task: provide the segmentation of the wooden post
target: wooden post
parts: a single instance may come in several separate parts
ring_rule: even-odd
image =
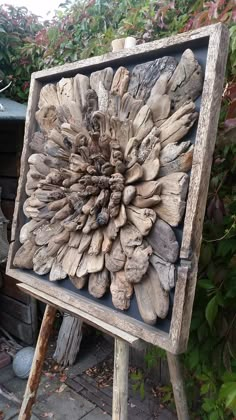
[[[57,309],[47,304],[46,308],[41,326],[31,369],[26,388],[18,420],[29,420],[31,417],[31,413],[32,407],[35,402],[37,392],[40,380],[43,365],[48,345],[48,342],[53,325]]]
[[[113,387],[113,395],[112,416],[112,420],[128,420],[128,376],[129,354],[129,344],[126,342],[118,338],[115,338],[114,361]]]
[[[167,353],[167,358],[170,376],[170,378],[172,385],[174,396],[177,413],[178,419],[181,420],[189,420],[187,401],[186,395],[184,387],[183,377],[180,364],[179,357],[169,352],[165,352]]]

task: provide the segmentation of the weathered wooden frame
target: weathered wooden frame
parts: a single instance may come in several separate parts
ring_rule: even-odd
[[[26,119],[24,146],[22,155],[20,176],[12,228],[12,236],[7,268],[7,274],[26,284],[25,290],[52,305],[63,308],[73,314],[77,314],[86,321],[114,335],[124,339],[127,333],[158,346],[174,354],[184,352],[187,346],[197,275],[197,268],[199,256],[204,215],[207,197],[209,179],[217,129],[228,47],[228,29],[221,23],[138,46],[133,48],[96,57],[38,72],[32,74],[27,114]],[[171,49],[183,46],[190,47],[192,43],[208,41],[208,50],[204,83],[201,102],[189,189],[180,255],[180,263],[175,291],[170,331],[166,333],[117,311],[78,295],[63,288],[63,297],[61,293],[62,289],[53,283],[45,282],[32,273],[13,267],[13,260],[15,253],[19,246],[19,232],[23,222],[22,204],[26,196],[24,190],[28,168],[26,164],[29,154],[29,141],[35,129],[35,118],[40,90],[44,83],[75,75],[79,71],[94,71],[109,66],[129,63],[147,57],[152,53],[156,52],[160,55],[168,54]]]

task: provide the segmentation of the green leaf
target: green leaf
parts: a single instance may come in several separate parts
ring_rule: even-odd
[[[198,281],[197,285],[201,288],[208,290],[214,290],[215,288],[214,284],[213,283],[210,279],[206,278],[207,279],[202,279],[198,280]]]
[[[196,347],[190,352],[189,357],[189,361],[190,369],[191,369],[195,368],[198,364],[199,360],[199,349],[200,348]]]
[[[218,307],[217,296],[214,296],[208,303],[205,311],[205,315],[208,323],[211,329],[212,329],[212,327],[218,312]]]
[[[224,400],[225,400],[225,403],[226,407],[231,408],[234,410],[236,410],[236,382],[228,382],[224,384],[223,384],[220,390],[219,397]]]

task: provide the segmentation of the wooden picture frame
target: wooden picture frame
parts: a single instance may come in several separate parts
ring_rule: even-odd
[[[21,162],[21,171],[13,221],[11,242],[7,268],[7,274],[22,283],[21,288],[37,298],[71,313],[79,316],[87,322],[117,337],[130,341],[129,334],[138,339],[142,339],[175,354],[184,352],[187,346],[197,275],[197,270],[201,241],[202,230],[213,154],[220,108],[229,39],[227,28],[221,24],[217,24],[175,36],[115,52],[42,71],[32,74],[31,81],[27,115],[26,120],[24,145]],[[63,77],[70,77],[80,72],[92,72],[109,66],[130,65],[146,60],[182,52],[187,48],[203,48],[207,49],[204,84],[202,94],[200,112],[198,121],[189,189],[180,254],[170,327],[168,332],[160,330],[113,309],[68,290],[62,288],[53,283],[47,282],[32,272],[13,267],[13,258],[19,246],[19,233],[24,221],[24,217],[22,209],[26,195],[24,191],[28,167],[26,163],[29,156],[29,142],[36,126],[34,115],[37,109],[40,90],[45,83],[57,81]]]

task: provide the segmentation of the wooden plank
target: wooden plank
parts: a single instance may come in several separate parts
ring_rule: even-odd
[[[6,217],[9,222],[11,222],[13,218],[14,210],[15,201],[7,200],[2,200],[1,203],[1,207],[5,217]]]
[[[21,322],[15,318],[3,312],[0,317],[0,323],[2,327],[6,329],[9,333],[19,339],[25,343],[29,345],[32,345],[34,341],[33,333],[31,325]]]
[[[109,324],[108,315],[105,308],[101,306],[101,312],[104,308],[105,312],[103,319],[97,319],[97,317],[93,315],[93,312],[89,313],[84,312],[82,308],[86,308],[86,304],[84,305],[81,301],[79,307],[78,304],[77,295],[71,292],[68,293],[69,301],[67,304],[65,301],[60,299],[61,293],[57,294],[56,289],[58,288],[54,288],[54,292],[51,291],[52,295],[45,293],[44,290],[39,291],[39,290],[29,285],[23,284],[18,284],[18,287],[31,295],[44,302],[50,304],[76,316],[78,316],[91,325],[97,327],[101,330],[115,337],[120,337],[131,345],[138,345],[139,339],[127,331],[118,328]],[[45,287],[42,288],[45,289]]]
[[[0,295],[0,312],[2,313],[6,313],[10,315],[18,320],[23,322],[27,324],[31,324],[32,321],[31,317],[31,313],[30,306],[24,304],[11,298],[6,296]]]
[[[24,123],[23,121],[19,122],[14,122],[10,121],[6,122],[1,121],[0,132],[1,132],[0,145],[0,153],[14,153],[21,152],[23,143],[24,129]]]
[[[67,385],[78,393],[80,393],[83,389],[82,385],[80,385],[77,381],[73,380],[75,379],[67,378],[66,383],[65,381],[66,385]]]
[[[160,55],[163,56],[166,48],[174,49],[178,46],[185,43],[196,40],[206,39],[214,35],[218,28],[222,28],[222,24],[219,23],[214,25],[204,27],[196,30],[190,31],[167,38],[162,39],[148,43],[141,44],[132,48],[123,49],[117,52],[108,53],[103,55],[82,60],[78,62],[65,64],[61,66],[54,67],[50,69],[43,70],[33,73],[32,78],[41,82],[46,82],[46,81],[68,76],[72,76],[76,74],[80,71],[91,70],[95,65],[97,69],[103,68],[110,65],[119,65],[121,62],[123,66],[126,58],[131,58],[130,61],[134,62],[149,56],[151,52],[156,52],[157,49]]]
[[[13,178],[7,177],[2,177],[1,175],[0,180],[0,184],[2,188],[2,200],[15,200],[16,195],[17,191],[17,187],[18,181],[16,178],[12,177]]]
[[[30,301],[31,300],[29,296],[25,293],[20,290],[17,286],[17,280],[11,277],[10,277],[3,273],[2,275],[3,279],[3,284],[0,290],[1,295],[5,295],[15,299],[23,303],[28,304]]]
[[[201,102],[201,106],[194,150],[192,168],[189,189],[183,233],[180,255],[180,259],[189,261],[191,265],[186,286],[181,329],[179,333],[180,340],[179,349],[180,352],[185,351],[188,341],[192,310],[195,292],[197,278],[198,262],[200,251],[202,233],[211,168],[213,154],[215,143],[223,88],[225,68],[226,67],[229,39],[228,29],[224,25],[220,25],[215,27],[215,34],[210,37],[208,51],[205,77]]]
[[[81,376],[78,378],[78,382],[83,388],[80,394],[89,399],[98,405],[102,410],[107,412],[107,413],[111,414],[111,399],[104,394],[100,392],[100,390],[92,384],[88,382],[82,377]]]
[[[30,153],[29,148],[29,143],[32,135],[35,130],[36,126],[35,113],[37,109],[40,90],[42,85],[31,76],[31,82],[28,100],[27,115],[26,113],[25,131],[24,144],[21,157],[21,171],[18,184],[17,195],[15,202],[15,207],[13,219],[11,239],[14,243],[13,247],[11,252],[15,250],[19,247],[19,235],[20,229],[24,221],[24,216],[22,207],[22,203],[26,200],[25,186],[28,167],[26,164]],[[12,254],[9,254],[9,262],[12,258]]]
[[[19,175],[19,164],[17,163],[19,160],[19,155],[15,153],[1,153],[0,151],[0,176],[13,177],[18,177]],[[1,134],[1,129],[0,132]]]
[[[170,375],[170,377],[173,389],[178,418],[180,420],[189,420],[190,418],[189,416],[187,403],[186,396],[184,388],[183,377],[180,364],[179,358],[180,357],[167,352],[167,357]]]

